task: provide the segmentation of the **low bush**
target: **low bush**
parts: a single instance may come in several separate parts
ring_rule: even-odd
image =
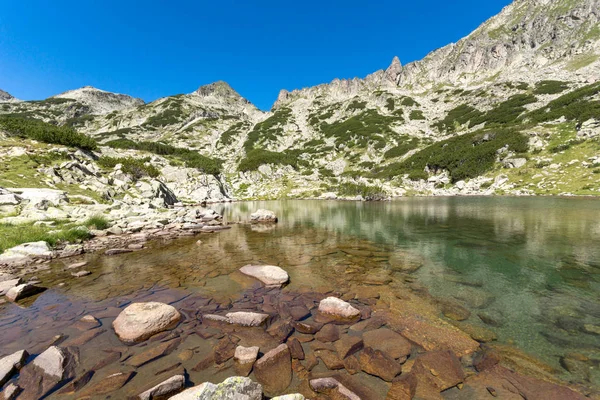
[[[387,196],[384,190],[379,186],[370,186],[363,184],[350,183],[346,182],[335,186],[329,187],[329,190],[335,192],[339,195],[345,197],[349,197],[362,196],[366,200],[381,200],[386,198]]]
[[[424,113],[420,110],[412,110],[409,116],[410,120],[424,120],[426,119],[423,114]]]
[[[123,172],[132,176],[134,181],[146,176],[154,178],[160,176],[160,171],[152,165],[148,164],[149,158],[139,159],[129,157],[125,158],[119,158],[103,156],[98,159],[96,163],[105,168],[114,168],[117,164],[121,164]]]
[[[91,229],[99,230],[103,230],[109,228],[111,225],[107,218],[102,215],[98,214],[100,215],[95,215],[89,218],[84,222],[84,226],[85,226]]]
[[[546,106],[529,113],[523,117],[535,123],[553,121],[563,117],[569,121],[576,121],[580,123],[584,122],[591,118],[599,118],[600,114],[600,101],[594,100],[600,93],[600,83],[595,83],[575,90],[565,94],[550,102]]]
[[[15,117],[7,116],[0,116],[0,128],[6,131],[9,135],[18,137],[31,139],[50,144],[55,144],[79,148],[85,150],[97,150],[97,144],[95,140],[66,126],[57,126],[38,120]]]
[[[564,91],[570,87],[565,82],[552,80],[545,80],[537,83],[535,88],[533,92],[535,94],[555,94],[560,93]]]
[[[286,165],[290,165],[295,168],[297,168],[298,160],[296,155],[284,152],[283,153],[277,152],[273,152],[261,149],[253,149],[247,153],[245,158],[241,160],[237,170],[244,172],[256,170],[262,165],[267,164]]]
[[[396,146],[390,149],[384,153],[384,158],[387,159],[393,158],[400,157],[404,155],[410,151],[418,147],[419,143],[419,139],[415,138],[411,138],[407,137],[403,142]]]

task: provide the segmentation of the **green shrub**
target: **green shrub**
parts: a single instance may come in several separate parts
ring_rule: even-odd
[[[592,99],[597,97],[600,92],[600,83],[595,83],[575,90],[565,94],[550,102],[546,106],[529,113],[523,117],[535,123],[552,121],[564,117],[569,121],[576,121],[581,123],[591,118],[599,118],[600,112],[600,101]]]
[[[453,182],[469,178],[474,178],[486,172],[492,168],[496,159],[497,150],[507,145],[510,150],[519,153],[526,152],[528,147],[528,138],[516,130],[502,129],[491,131],[479,131],[459,136],[438,142],[419,151],[402,162],[391,164],[378,173],[379,177],[391,178],[402,175],[408,174],[410,179],[427,179],[426,166],[431,171],[448,170]]]
[[[346,110],[350,112],[357,110],[364,110],[367,104],[366,102],[362,102],[357,100],[355,100],[347,106]]]
[[[386,198],[386,194],[384,190],[379,186],[370,186],[363,184],[350,183],[346,182],[336,186],[329,187],[329,190],[335,192],[339,195],[345,197],[350,197],[361,196],[367,200],[381,200]]]
[[[567,89],[568,89],[569,85],[564,82],[552,80],[545,80],[537,83],[535,88],[533,92],[535,94],[555,94],[560,93]]]
[[[245,158],[241,160],[237,170],[244,172],[256,170],[262,165],[266,164],[289,165],[297,169],[298,161],[296,154],[291,154],[287,152],[279,153],[281,152],[273,152],[261,149],[253,149],[247,153]]]
[[[425,120],[426,118],[424,116],[422,111],[420,110],[412,110],[409,116],[410,119],[413,120]]]
[[[85,150],[97,150],[97,144],[95,140],[66,126],[59,127],[39,120],[28,119],[8,116],[0,116],[0,129],[4,130],[11,136],[36,140],[41,142],[79,148]]]
[[[159,142],[149,142],[147,141],[135,142],[128,139],[118,139],[106,143],[109,147],[123,149],[131,149],[141,151],[145,151],[159,155],[166,156],[172,156],[185,163],[188,168],[195,168],[207,174],[218,175],[222,168],[222,161],[201,155],[196,151],[188,149],[180,148]]]
[[[383,116],[379,114],[374,110],[368,110],[343,121],[337,121],[331,124],[323,123],[319,126],[325,136],[335,138],[336,145],[344,144],[349,147],[356,145],[366,148],[370,141],[377,147],[378,142],[385,146],[385,140],[381,134],[387,134],[394,133],[390,126],[397,122],[403,121],[403,117],[393,116]]]
[[[419,143],[419,138],[412,138],[406,137],[405,141],[394,147],[390,149],[384,153],[384,158],[387,159],[393,158],[400,157],[404,155],[410,151],[418,147]]]
[[[238,123],[233,125],[228,129],[224,132],[221,135],[219,139],[220,143],[225,146],[229,145],[233,143],[235,137],[245,128],[246,124],[244,122],[240,122]]]
[[[459,125],[463,125],[467,123],[473,119],[480,117],[483,113],[471,106],[465,104],[457,106],[455,109],[450,110],[445,118],[439,122],[433,125],[441,131],[454,132],[457,124]]]
[[[410,107],[415,106],[419,106],[419,103],[414,100],[413,98],[406,96],[405,96],[402,98],[401,105]]]
[[[102,215],[98,214],[93,216],[89,218],[84,222],[84,226],[89,228],[91,229],[102,230],[106,229],[111,226],[111,225],[107,218]]]
[[[132,176],[135,181],[146,176],[154,178],[160,176],[160,171],[155,167],[146,163],[150,162],[148,158],[141,159],[137,159],[129,157],[125,158],[119,158],[103,156],[97,160],[97,164],[105,168],[114,168],[117,164],[121,164],[123,172]]]
[[[287,108],[282,108],[275,111],[274,114],[265,120],[255,125],[251,132],[250,131],[244,144],[244,148],[247,153],[254,149],[256,144],[260,142],[263,143],[272,140],[276,140],[279,136],[283,134],[283,125],[286,125],[292,115],[291,109]]]
[[[394,111],[395,107],[395,100],[392,98],[388,98],[386,102],[386,106],[385,106],[390,112]]]
[[[492,109],[472,119],[469,126],[474,126],[482,123],[486,123],[486,127],[490,125],[501,125],[516,122],[521,114],[526,111],[525,105],[533,103],[538,100],[535,96],[528,94],[518,94],[512,96],[507,100],[499,104]]]

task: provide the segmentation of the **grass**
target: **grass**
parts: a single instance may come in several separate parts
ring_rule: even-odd
[[[36,226],[32,224],[15,225],[0,223],[0,253],[8,249],[24,243],[41,241],[45,241],[51,246],[55,246],[62,242],[80,242],[91,237],[90,233],[85,227],[79,226],[74,226],[63,225],[60,230],[62,223],[58,222],[58,227],[51,227],[40,225]]]
[[[86,220],[83,225],[90,229],[99,230],[103,230],[109,228],[111,225],[107,218],[102,215],[98,214],[91,217]]]
[[[66,126],[59,127],[42,121],[17,117],[7,116],[0,116],[0,129],[4,130],[11,136],[36,140],[45,143],[61,145],[78,148],[85,150],[97,150],[97,144],[95,140]]]
[[[587,66],[593,63],[598,60],[600,56],[595,54],[585,54],[576,56],[568,63],[566,68],[570,71],[574,72]]]
[[[405,137],[403,142],[396,146],[390,149],[384,153],[384,158],[389,159],[393,158],[400,157],[419,146],[419,139],[415,138]]]
[[[412,120],[426,120],[426,119],[421,110],[412,110],[409,116],[409,119]]]

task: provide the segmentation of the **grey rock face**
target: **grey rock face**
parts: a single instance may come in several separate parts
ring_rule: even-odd
[[[243,377],[230,377],[223,382],[217,385],[207,382],[195,387],[188,389],[181,393],[170,398],[170,400],[227,400],[231,399],[250,400],[262,400],[262,386],[249,378]]]
[[[0,102],[4,102],[13,100],[14,98],[13,96],[6,92],[2,90],[0,90]]]

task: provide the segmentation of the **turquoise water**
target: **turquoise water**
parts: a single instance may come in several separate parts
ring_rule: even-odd
[[[600,338],[597,331],[600,326],[600,201],[592,199],[552,198],[456,198],[409,198],[388,202],[371,203],[326,201],[273,201],[225,204],[215,207],[230,221],[243,220],[256,208],[266,208],[275,211],[280,218],[279,230],[310,228],[328,231],[338,236],[342,242],[354,236],[424,256],[424,265],[413,273],[435,298],[454,300],[472,312],[468,322],[485,326],[497,333],[499,341],[515,345],[563,371],[559,359],[569,353],[583,354],[597,364],[600,359]],[[598,385],[597,376],[588,377]]]

